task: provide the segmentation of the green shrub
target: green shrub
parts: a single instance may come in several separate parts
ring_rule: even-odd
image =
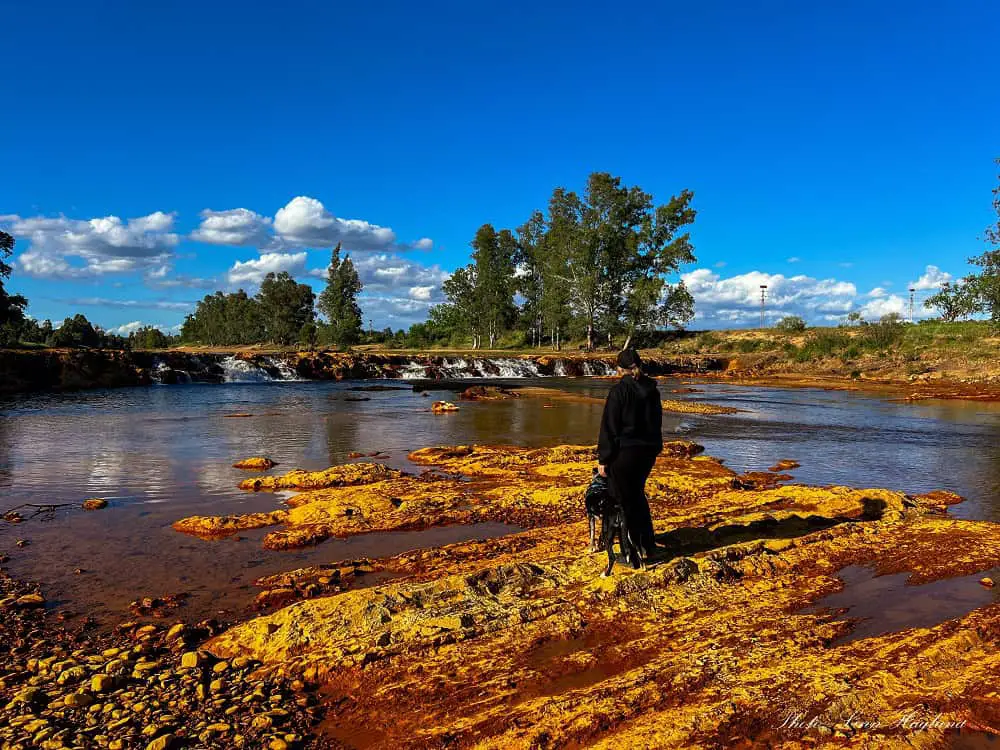
[[[801,317],[793,315],[782,317],[775,325],[776,329],[783,332],[800,332],[806,330],[806,322]]]
[[[697,349],[701,351],[706,350],[710,351],[715,350],[719,347],[721,340],[720,338],[711,332],[706,331],[697,336],[696,341]]]
[[[902,322],[898,315],[888,315],[876,322],[863,327],[860,337],[862,344],[870,349],[885,350],[898,343],[902,338],[906,327]]]
[[[796,360],[802,362],[814,359],[833,356],[848,348],[851,344],[851,338],[845,334],[832,330],[818,330],[810,335],[796,355]]]

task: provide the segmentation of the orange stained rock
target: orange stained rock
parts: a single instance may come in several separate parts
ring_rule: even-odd
[[[311,472],[300,469],[296,469],[280,476],[268,476],[244,480],[240,485],[241,489],[257,491],[261,490],[312,489],[361,484],[399,476],[400,472],[389,468],[381,464],[367,463],[358,463],[331,467],[322,471]]]
[[[260,471],[265,471],[274,467],[277,464],[269,458],[257,456],[259,457],[252,457],[240,460],[233,464],[233,468]]]
[[[643,572],[617,567],[613,578],[599,578],[606,557],[586,553],[587,533],[581,497],[595,462],[591,445],[533,449],[498,446],[454,446],[417,450],[410,459],[433,469],[423,476],[365,474],[358,481],[300,493],[268,520],[284,526],[268,535],[267,546],[293,546],[340,534],[487,519],[513,520],[528,529],[509,536],[408,552],[394,557],[346,566],[345,582],[364,569],[396,575],[390,583],[342,592],[330,568],[305,569],[263,579],[262,600],[276,604],[293,597],[313,596],[232,628],[209,644],[218,656],[251,655],[275,670],[326,682],[329,739],[349,745],[360,735],[374,748],[472,747],[493,748],[575,747],[938,747],[945,737],[942,729],[913,730],[907,726],[934,717],[1000,729],[1000,701],[995,686],[1000,675],[1000,604],[990,604],[934,626],[904,629],[852,642],[836,641],[853,627],[848,619],[808,607],[841,587],[837,572],[849,565],[867,565],[879,574],[907,572],[912,585],[979,573],[1000,564],[1000,525],[949,518],[941,510],[959,498],[939,492],[914,497],[884,489],[782,485],[761,489],[734,489],[734,473],[690,443],[672,443],[658,460],[647,488],[658,539],[671,552]],[[783,724],[797,714],[815,720],[808,730]],[[850,725],[851,717],[883,721],[863,727]]]
[[[835,572],[847,564],[937,560],[939,578],[956,574],[934,534],[942,519],[925,517],[918,508],[906,517],[840,525],[791,538],[739,541],[680,556],[640,572],[623,571],[611,579],[598,578],[603,557],[567,547],[562,527],[517,534],[503,553],[499,540],[461,544],[380,561],[380,568],[424,570],[386,585],[301,602],[231,629],[209,645],[221,657],[246,653],[287,674],[310,674],[328,683],[330,727],[380,726],[386,729],[371,747],[428,747],[448,742],[460,747],[517,748],[578,746],[715,747],[768,744],[785,747],[849,745],[869,748],[903,746],[915,736],[892,726],[908,713],[996,727],[998,700],[993,686],[1000,662],[994,639],[1000,631],[1000,603],[933,627],[902,630],[830,648],[832,640],[849,632],[851,623],[803,608],[841,587]],[[959,532],[982,539],[978,565],[997,555],[1000,533],[996,525],[956,520],[939,533]],[[790,713],[819,717],[811,730],[782,727]],[[882,718],[887,724],[868,730],[846,727],[850,716]],[[943,731],[923,729],[917,746],[935,747]],[[489,547],[494,558],[479,557]]]

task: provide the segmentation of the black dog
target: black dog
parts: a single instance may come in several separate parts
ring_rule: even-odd
[[[614,499],[610,491],[606,477],[601,476],[595,468],[592,481],[585,494],[585,506],[588,518],[590,535],[590,551],[596,552],[603,548],[608,552],[608,565],[602,577],[610,576],[616,560],[613,548],[614,539],[617,534],[621,552],[635,569],[642,567],[640,555],[629,537],[621,505]],[[596,532],[596,521],[599,516],[601,520],[600,546],[598,546]]]

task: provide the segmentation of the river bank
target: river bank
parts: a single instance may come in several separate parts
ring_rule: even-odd
[[[406,473],[367,459],[317,472],[287,471],[248,477],[248,497],[280,491],[281,511],[178,518],[174,530],[214,540],[258,528],[267,533],[246,543],[288,550],[331,538],[501,519],[524,529],[502,536],[427,547],[386,557],[310,566],[256,579],[262,616],[236,619],[229,627],[183,624],[176,609],[164,620],[141,616],[117,629],[118,639],[57,650],[55,635],[0,658],[0,702],[9,746],[69,746],[76,737],[103,737],[109,747],[233,747],[237,734],[247,746],[404,747],[728,747],[763,743],[837,747],[941,747],[953,737],[1000,729],[1000,701],[994,685],[1000,670],[1000,604],[979,579],[1000,567],[1000,524],[956,519],[948,513],[961,499],[945,491],[911,495],[887,489],[787,485],[794,462],[776,462],[772,470],[738,474],[687,441],[674,441],[658,461],[647,489],[663,555],[645,571],[616,566],[613,578],[601,579],[605,555],[587,553],[587,527],[580,499],[593,467],[593,446],[450,446],[420,449],[408,456],[417,471]],[[859,640],[834,595],[850,599],[856,568],[889,579],[905,572],[915,609],[899,623],[875,619]],[[59,626],[18,588],[0,606],[5,633],[27,616],[36,635]],[[283,728],[251,696],[280,690]],[[371,585],[354,586],[358,575],[382,576]],[[182,645],[170,646],[170,633],[189,633]],[[892,610],[891,597],[881,596],[880,609]],[[119,691],[105,697],[97,682]]]
[[[0,394],[201,383],[377,379],[422,380],[431,381],[479,379],[514,380],[543,377],[606,377],[614,374],[614,355],[606,353],[470,352],[307,351],[227,348],[216,350],[191,347],[161,351],[114,351],[77,349],[0,351]],[[668,353],[659,349],[642,351],[649,374],[660,377],[679,375],[747,385],[866,391],[910,400],[941,399],[1000,401],[1000,374],[993,359],[941,360],[928,352],[926,360],[937,364],[914,365],[913,356],[879,355],[848,361],[833,356],[801,362],[780,351],[741,353]]]

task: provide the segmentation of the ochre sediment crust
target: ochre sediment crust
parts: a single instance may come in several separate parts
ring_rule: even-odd
[[[836,573],[848,565],[869,565],[877,574],[909,572],[912,585],[976,574],[1000,564],[1000,525],[950,518],[945,509],[960,498],[943,492],[913,497],[891,490],[749,484],[692,444],[674,443],[658,462],[647,488],[658,538],[670,552],[643,572],[617,566],[613,578],[599,578],[606,557],[586,553],[587,533],[580,496],[594,462],[592,446],[566,446],[544,449],[468,446],[423,449],[410,457],[436,472],[308,492],[293,497],[283,533],[356,533],[363,528],[385,528],[487,518],[517,522],[528,530],[505,537],[421,550],[365,564],[396,577],[382,585],[307,599],[236,626],[214,639],[208,648],[220,657],[246,653],[280,674],[325,683],[328,737],[372,747],[731,747],[772,746],[942,747],[948,723],[996,729],[1000,723],[1000,651],[1000,604],[990,604],[930,628],[911,628],[841,644],[852,623],[809,606],[842,587]],[[294,593],[297,582],[315,580],[322,570],[306,569],[260,583]]]

